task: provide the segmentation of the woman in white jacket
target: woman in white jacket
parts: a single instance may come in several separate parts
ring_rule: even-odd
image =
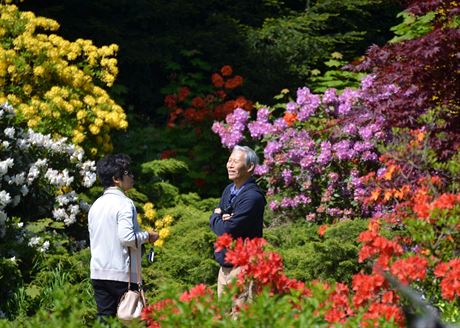
[[[127,291],[129,270],[129,248],[131,252],[131,289],[137,289],[137,277],[136,272],[137,260],[141,258],[141,245],[148,242],[153,243],[158,239],[158,234],[153,231],[141,231],[137,219],[136,209],[131,199],[124,193],[134,185],[134,177],[130,170],[130,157],[124,154],[113,154],[105,157],[97,163],[97,175],[105,190],[102,196],[97,199],[90,208],[88,219],[91,253],[90,269],[96,303],[98,309],[97,313],[98,317],[115,316],[118,303],[122,295]]]

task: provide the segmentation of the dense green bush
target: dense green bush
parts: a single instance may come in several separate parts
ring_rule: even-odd
[[[145,266],[143,272],[148,291],[147,296],[151,297],[159,291],[166,288],[179,291],[199,283],[214,284],[217,278],[218,264],[214,261],[213,250],[213,244],[216,238],[209,227],[209,216],[211,212],[209,208],[210,202],[208,200],[204,201],[197,201],[197,206],[203,208],[201,210],[186,203],[193,199],[193,195],[189,195],[181,200],[179,205],[164,212],[171,215],[175,218],[175,223],[171,228],[171,234],[168,239],[163,248],[157,250],[154,263],[149,266]],[[216,207],[217,201],[216,199],[212,206]]]
[[[290,277],[305,281],[310,281],[316,279],[347,282],[351,280],[352,275],[358,271],[360,267],[357,261],[358,247],[357,238],[360,232],[364,231],[367,226],[367,220],[355,220],[351,221],[343,221],[328,228],[323,236],[318,235],[318,226],[305,223],[290,225],[285,225],[265,230],[265,237],[276,251],[283,255],[286,274]]]

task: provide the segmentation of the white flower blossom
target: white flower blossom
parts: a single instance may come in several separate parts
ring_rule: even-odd
[[[27,177],[27,181],[28,185],[32,184],[35,179],[39,176],[40,172],[39,168],[35,165],[32,165],[29,169],[29,171]]]
[[[14,163],[14,159],[13,158],[9,158],[3,161],[0,161],[0,176],[1,176],[5,175],[8,171],[9,168],[13,167]]]
[[[25,173],[23,172],[20,173],[15,175],[9,179],[8,183],[11,184],[21,185],[25,182],[26,178],[25,177]]]
[[[56,197],[56,200],[60,207],[68,204],[71,202],[76,202],[78,199],[78,197],[75,191],[72,191],[72,192],[60,195]]]
[[[35,163],[36,166],[40,168],[43,167],[47,167],[48,161],[45,157],[44,159],[38,159]]]
[[[45,252],[49,249],[50,243],[47,239],[38,250],[41,252]]]
[[[73,206],[69,206],[70,212],[71,214],[76,215],[79,213],[80,213],[80,209],[79,205],[71,205]]]
[[[82,211],[87,212],[88,212],[90,208],[90,204],[88,204],[88,203],[84,201],[80,201],[80,202],[79,206]]]
[[[17,138],[19,139],[16,139],[16,144],[19,149],[24,150],[28,149],[30,147],[30,143],[25,139],[21,138]]]
[[[65,220],[64,218],[64,222],[66,225],[70,225],[76,222],[76,216],[73,214],[69,215]]]
[[[53,216],[56,220],[61,221],[67,222],[69,220],[69,216],[67,213],[64,208],[57,208],[53,209]]]
[[[67,169],[64,169],[60,174],[58,170],[48,169],[45,175],[45,176],[49,181],[52,185],[55,185],[59,187],[65,186],[69,186],[73,181],[75,177],[70,177]]]
[[[36,132],[31,129],[25,130],[17,126],[8,126],[8,122],[15,122],[9,119],[15,117],[15,112],[12,106],[4,103],[0,108],[0,117],[5,140],[1,140],[0,150],[7,150],[11,157],[0,162],[0,224],[0,236],[5,234],[5,224],[8,213],[1,210],[8,206],[29,206],[29,204],[22,204],[26,195],[30,194],[31,190],[47,193],[47,196],[55,197],[55,207],[52,212],[53,218],[68,225],[74,223],[82,210],[86,211],[90,209],[87,203],[80,201],[75,191],[62,195],[56,195],[61,187],[69,187],[73,189],[72,183],[76,182],[77,186],[91,187],[96,181],[96,169],[94,161],[87,161],[83,162],[85,153],[81,147],[68,142],[67,138],[53,139],[50,134],[46,135]],[[39,245],[36,239],[32,239],[29,243],[33,246]],[[43,251],[48,250],[49,244],[45,242],[42,246]],[[57,163],[46,158],[54,159],[56,156],[62,159]],[[36,161],[31,160],[35,155]],[[2,189],[2,182],[6,188]]]
[[[32,237],[29,241],[28,246],[33,247],[37,245],[41,242],[41,237]]]
[[[83,178],[83,183],[82,181],[83,186],[88,188],[92,186],[96,181],[97,176],[95,172],[89,172],[87,171],[82,174]]]
[[[81,162],[83,160],[84,152],[82,149],[76,149],[71,155],[71,160],[74,161]]]
[[[7,137],[12,138],[14,138],[15,130],[15,128],[13,127],[9,127],[4,129],[4,133]]]
[[[18,222],[17,224],[18,228],[22,228],[24,224],[23,222]]]
[[[14,256],[9,259],[9,260],[13,262],[16,262],[16,257]]]
[[[20,191],[23,196],[25,196],[29,193],[29,189],[28,189],[27,185],[23,185],[23,187],[22,185]]]
[[[0,193],[0,209],[3,208],[11,202],[11,198],[10,194],[6,191],[5,190],[1,190]]]

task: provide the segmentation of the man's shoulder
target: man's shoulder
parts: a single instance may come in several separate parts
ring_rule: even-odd
[[[265,199],[264,193],[262,190],[258,185],[254,183],[247,186],[246,190],[243,190],[241,194],[242,198],[250,198],[252,199],[259,200]]]

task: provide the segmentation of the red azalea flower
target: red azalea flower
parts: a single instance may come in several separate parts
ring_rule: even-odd
[[[328,224],[323,224],[325,225],[321,225],[318,230],[318,234],[321,236],[325,236],[324,235],[329,226]]]
[[[192,106],[196,108],[203,108],[205,106],[205,102],[203,98],[201,97],[196,97],[192,99]]]
[[[224,81],[221,75],[217,73],[213,73],[211,77],[213,85],[218,88],[220,88],[224,86]]]
[[[232,78],[226,81],[225,84],[225,88],[228,89],[234,89],[243,84],[243,79],[241,76],[237,75]]]
[[[403,259],[399,259],[394,262],[391,267],[391,273],[397,277],[403,284],[407,284],[413,281],[418,280],[422,280],[425,278],[428,261],[424,258],[417,256],[413,256]]]
[[[230,65],[226,65],[221,68],[221,74],[226,77],[230,76],[231,74],[232,76],[233,71],[231,66]]]
[[[164,100],[165,106],[166,106],[171,109],[174,109],[176,106],[177,97],[174,95],[167,95]]]
[[[187,98],[190,93],[190,89],[187,87],[181,87],[179,90],[178,95],[178,99],[181,103],[182,102]]]
[[[230,247],[232,243],[232,238],[230,234],[226,233],[222,234],[224,235],[219,236],[217,240],[214,245],[215,245],[216,249],[215,252],[218,252],[222,250]]]
[[[160,158],[161,159],[165,159],[172,158],[176,156],[176,152],[173,150],[167,149],[169,150],[165,150],[161,153]]]

